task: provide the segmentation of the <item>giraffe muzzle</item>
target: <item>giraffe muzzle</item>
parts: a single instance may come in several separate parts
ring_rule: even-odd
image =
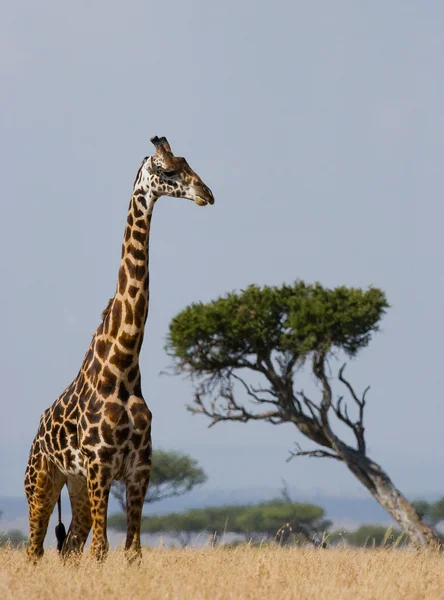
[[[215,201],[214,198],[213,194],[209,188],[205,187],[206,188],[201,189],[197,195],[196,193],[195,199],[195,203],[199,206],[204,206],[208,204],[213,205]]]

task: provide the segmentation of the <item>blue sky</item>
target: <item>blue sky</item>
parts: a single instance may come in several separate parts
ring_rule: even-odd
[[[305,459],[284,463],[293,442],[304,440],[289,426],[223,424],[208,431],[206,420],[190,416],[183,408],[193,395],[188,382],[159,374],[169,363],[163,348],[170,319],[190,301],[207,300],[250,283],[279,285],[300,278],[328,285],[377,286],[384,289],[392,306],[371,346],[347,370],[357,389],[371,383],[367,419],[368,453],[385,467],[397,485],[408,493],[444,492],[443,303],[444,297],[442,180],[444,148],[443,104],[444,8],[443,2],[373,1],[172,1],[167,3],[83,1],[70,3],[19,1],[3,5],[0,27],[0,74],[2,82],[1,155],[2,344],[0,350],[2,385],[0,432],[0,495],[21,495],[24,468],[41,413],[74,378],[109,297],[114,293],[124,226],[132,182],[142,158],[151,152],[149,137],[166,134],[176,154],[184,156],[215,193],[216,205],[203,210],[184,200],[165,198],[156,205],[151,238],[151,306],[141,361],[144,395],[154,414],[153,435],[155,446],[189,452],[201,462],[209,476],[208,487],[277,486],[283,477],[298,489],[353,494],[362,488],[341,464]]]

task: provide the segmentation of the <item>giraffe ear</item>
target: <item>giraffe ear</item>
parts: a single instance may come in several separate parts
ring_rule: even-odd
[[[156,148],[156,153],[160,154],[164,154],[167,153],[172,154],[172,151],[170,146],[166,138],[167,137],[163,137],[153,136],[150,141],[153,143]]]

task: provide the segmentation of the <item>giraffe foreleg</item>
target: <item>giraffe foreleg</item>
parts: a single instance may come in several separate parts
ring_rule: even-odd
[[[102,562],[106,557],[109,548],[106,531],[107,523],[107,513],[109,496],[111,484],[113,479],[111,466],[101,464],[97,462],[89,462],[87,479],[88,493],[91,510],[92,528],[93,532],[90,549],[91,556]]]
[[[27,549],[28,558],[34,562],[43,556],[44,552],[43,545],[49,521],[56,502],[66,481],[66,476],[36,448],[34,443],[35,454],[31,449],[31,454],[29,459],[25,477],[25,487],[29,508],[29,520],[30,528],[29,543]]]
[[[141,558],[141,545],[140,541],[141,523],[143,505],[149,482],[151,470],[151,446],[143,451],[137,452],[136,460],[132,461],[132,468],[125,474],[126,494],[127,520],[127,535],[125,545],[125,550],[127,558],[130,562]]]

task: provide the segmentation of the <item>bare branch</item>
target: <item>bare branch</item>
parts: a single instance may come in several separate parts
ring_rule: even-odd
[[[274,405],[278,405],[278,401],[259,397],[255,391],[240,377],[233,372],[229,375],[241,383],[248,395],[254,399],[258,403],[269,403]]]
[[[345,424],[351,428],[353,428],[353,424],[348,417],[347,406],[345,403],[343,411],[342,406],[343,396],[340,396],[337,401],[336,406],[332,403],[332,408],[339,420],[340,420],[345,423]]]
[[[320,429],[321,427],[321,423],[319,419],[320,412],[320,408],[311,400],[306,396],[302,389],[299,393],[308,409],[313,419]],[[302,407],[298,401],[300,408],[300,412],[302,412]]]
[[[226,388],[221,387],[218,393],[218,397],[214,398],[209,401],[209,406],[203,401],[202,397],[206,394],[205,390],[195,392],[194,406],[188,404],[187,410],[194,414],[203,414],[212,419],[209,428],[222,421],[233,421],[246,422],[252,420],[264,420],[274,424],[279,424],[283,422],[282,413],[278,410],[255,413],[246,410],[244,406],[238,404],[234,397],[233,392],[231,387],[227,386]],[[217,400],[219,398],[225,399],[225,404],[218,405]]]
[[[271,395],[276,398],[277,397],[277,393],[273,390],[264,388],[251,386],[251,390],[255,393],[257,394],[260,393],[267,393]]]
[[[325,457],[330,458],[340,461],[344,460],[337,454],[328,452],[324,450],[320,449],[309,451],[303,451],[299,444],[295,444],[296,451],[290,451],[290,456],[286,460],[286,462],[290,462],[293,458],[303,456],[313,457],[318,458],[323,458]]]
[[[369,385],[363,392],[361,399],[358,397],[353,387],[348,380],[346,380],[343,374],[346,366],[345,362],[339,370],[338,378],[348,389],[353,399],[359,407],[359,415],[358,420],[354,423],[351,422],[345,408],[345,419],[335,410],[338,417],[350,427],[353,429],[357,441],[359,452],[366,453],[366,445],[364,435],[365,430],[364,425],[364,411],[366,403],[366,395],[370,388]],[[340,404],[338,400],[337,409],[340,408]]]
[[[360,404],[360,401],[350,383],[343,377],[343,373],[345,369],[346,365],[346,363],[344,363],[341,367],[339,371],[338,377],[341,382],[345,384],[353,398],[358,405]]]

